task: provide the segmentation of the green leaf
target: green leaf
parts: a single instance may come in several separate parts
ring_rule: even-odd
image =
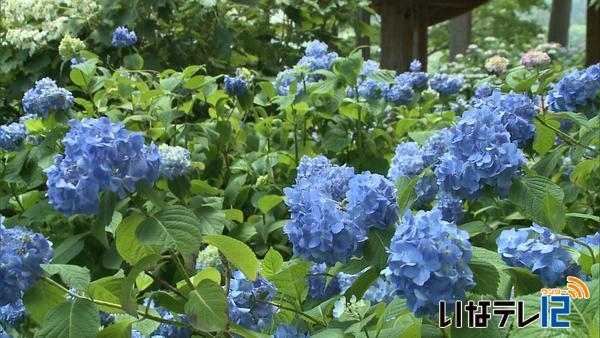
[[[58,305],[64,303],[66,299],[66,293],[55,286],[44,280],[39,280],[30,288],[26,291],[23,297],[23,301],[27,313],[32,320],[38,323],[42,323],[49,311]]]
[[[87,268],[74,265],[56,264],[41,264],[40,267],[45,270],[48,274],[53,275],[58,274],[66,285],[70,288],[74,288],[80,291],[86,291],[90,283],[91,278],[90,276],[90,272]]]
[[[363,59],[360,52],[356,52],[345,58],[339,58],[335,60],[333,66],[334,72],[344,80],[346,84],[352,87],[356,84],[358,75],[362,65]]]
[[[514,267],[510,267],[503,270],[511,276],[513,283],[516,296],[525,295],[540,291],[543,286],[538,276],[533,273],[527,269]]]
[[[542,203],[547,194],[551,195],[557,203],[561,204],[564,196],[563,190],[549,179],[545,177],[537,175],[528,175],[514,179],[509,194],[509,200],[525,213],[529,218],[537,223],[543,224],[550,227],[553,225],[547,223],[549,219],[545,219],[542,215]]]
[[[137,308],[136,293],[134,289],[135,282],[138,276],[141,272],[154,265],[160,260],[161,256],[159,255],[151,255],[143,258],[137,262],[135,266],[131,269],[129,273],[122,283],[119,297],[123,310],[132,315],[137,317]]]
[[[235,266],[251,280],[256,280],[259,266],[259,262],[254,253],[246,244],[236,239],[222,235],[205,235],[203,241],[207,244],[215,246],[228,260],[231,263]]]
[[[533,143],[533,148],[538,154],[543,155],[547,153],[554,146],[555,142],[556,133],[551,129],[547,127],[537,120],[534,121],[536,129],[536,135],[535,139]],[[547,121],[548,124],[558,129],[561,124],[556,121]]]
[[[75,300],[66,302],[58,306],[49,312],[40,329],[37,333],[35,337],[46,338],[88,338],[96,337],[100,323],[99,313],[94,303],[88,300],[76,299]]]
[[[303,301],[306,296],[307,287],[306,284],[306,278],[311,264],[300,260],[295,260],[293,261],[286,262],[279,272],[272,276],[271,280],[275,285],[280,294],[289,296],[299,301],[299,302]]]
[[[227,301],[223,291],[220,285],[210,280],[202,280],[196,289],[189,294],[189,299],[185,306],[185,312],[190,323],[195,328],[204,331],[220,331],[225,329],[228,320],[227,307]]]
[[[124,64],[127,69],[135,70],[139,70],[143,68],[144,64],[144,61],[142,57],[138,54],[130,54],[126,56],[123,59]]]
[[[380,270],[384,269],[387,265],[388,254],[386,249],[389,245],[392,235],[393,237],[394,229],[383,230],[375,228],[369,231],[368,239],[364,245],[363,252],[364,250],[364,256],[370,261],[372,266]]]
[[[158,245],[164,250],[162,251],[171,249],[180,252],[185,258],[189,258],[193,254],[199,250],[201,235],[199,227],[200,223],[195,214],[189,209],[185,207],[177,205],[168,206],[161,210],[156,214],[143,221],[137,228],[135,233],[141,244],[148,245]]]
[[[84,247],[84,242],[82,239],[90,233],[87,232],[69,237],[60,243],[55,249],[55,255],[52,262],[60,264],[63,263],[67,263],[80,253]]]
[[[406,176],[401,176],[396,182],[396,186],[398,190],[397,197],[397,203],[400,208],[400,215],[402,215],[407,211],[417,198],[415,187],[416,184],[420,178],[419,176],[410,179]]]
[[[258,202],[258,206],[261,211],[266,214],[267,213],[282,202],[283,202],[283,196],[275,195],[264,195]]]
[[[476,282],[476,286],[470,291],[477,294],[488,294],[492,295],[497,296],[498,289],[500,280],[500,275],[496,267],[488,262],[483,260],[477,259],[475,257],[469,262],[469,266],[473,273],[474,281]]]
[[[268,279],[275,274],[282,268],[284,261],[282,255],[278,251],[271,247],[265,256],[262,261],[261,270],[261,275]]]
[[[401,299],[395,296],[392,301],[387,305],[384,311],[379,319],[377,323],[377,337],[383,328],[400,317],[402,315],[409,313],[405,299]]]
[[[350,118],[354,120],[358,120],[359,115],[359,111],[361,108],[359,105],[353,102],[344,102],[339,106],[339,110],[341,114]]]
[[[134,322],[133,320],[127,320],[123,321],[109,325],[99,332],[97,336],[99,338],[131,338],[131,329]]]
[[[177,176],[172,179],[168,180],[168,186],[170,190],[179,200],[184,201],[189,192],[191,187],[189,178],[186,176]]]
[[[437,131],[433,130],[434,131],[422,131],[410,132],[408,133],[409,137],[420,145],[422,145],[426,143]]]
[[[161,251],[158,246],[144,245],[140,244],[135,234],[137,229],[144,219],[143,215],[135,215],[135,214],[125,218],[118,226],[115,233],[116,239],[116,246],[117,250],[123,259],[129,263],[134,264],[142,258],[152,254],[159,254]]]
[[[561,202],[557,201],[555,197],[551,193],[546,193],[542,200],[541,207],[541,223],[547,226],[552,229],[556,232],[561,232],[565,226],[566,218],[565,214],[566,208]]]
[[[89,294],[92,299],[118,304],[119,304],[120,300],[121,289],[124,278],[120,277],[112,276],[107,276],[94,281],[90,284],[89,290]],[[99,306],[100,310],[113,313],[122,311],[118,310],[113,307]]]
[[[353,295],[358,299],[361,299],[365,293],[369,288],[379,277],[379,270],[375,268],[370,268],[370,269],[361,274],[355,281],[346,291],[344,294],[345,298],[350,300]]]
[[[100,211],[96,218],[95,222],[92,224],[91,231],[94,236],[103,244],[105,248],[108,248],[108,241],[106,233],[106,226],[110,224],[113,215],[117,204],[119,200],[119,198],[117,194],[111,191],[107,191],[102,194],[102,197],[100,203]]]
[[[588,188],[588,183],[592,172],[598,168],[599,164],[598,159],[588,159],[590,160],[585,160],[577,164],[574,169],[571,175],[571,181],[577,185],[583,188]]]

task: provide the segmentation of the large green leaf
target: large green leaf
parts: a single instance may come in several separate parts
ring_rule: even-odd
[[[75,300],[66,302],[58,306],[49,312],[39,331],[37,332],[36,337],[45,338],[79,338],[96,337],[100,323],[99,313],[94,303],[88,300],[76,299]]]
[[[397,203],[400,208],[400,215],[403,215],[410,207],[414,202],[417,198],[415,187],[416,184],[420,178],[419,176],[410,179],[406,176],[401,176],[396,182],[396,186],[398,190],[397,197]]]
[[[58,305],[65,302],[66,298],[65,292],[55,286],[44,280],[40,280],[26,291],[23,297],[23,302],[28,315],[34,321],[41,324],[49,311]]]
[[[90,285],[89,290],[89,294],[92,299],[108,302],[116,304],[119,304],[120,300],[121,289],[124,279],[123,277],[110,276],[104,277],[94,281]],[[99,306],[100,309],[106,312],[122,312],[114,307],[109,307]]]
[[[282,255],[278,251],[271,247],[265,256],[262,261],[261,270],[261,275],[268,279],[276,273],[282,268],[284,261]]]
[[[509,199],[531,219],[537,223],[550,227],[554,227],[554,224],[550,224],[549,217],[544,215],[543,202],[547,194],[553,197],[552,203],[556,206],[560,205],[564,207],[562,203],[564,196],[563,190],[549,179],[545,177],[537,175],[526,175],[518,178],[514,180],[509,194]]]
[[[538,154],[543,155],[547,153],[554,146],[556,134],[554,130],[544,125],[536,119],[534,122],[536,129],[536,137],[533,143],[533,148]],[[556,128],[557,128],[561,125],[556,121],[547,121],[547,124],[551,125]]]
[[[504,270],[510,275],[513,282],[515,295],[525,295],[533,293],[539,291],[543,286],[538,276],[533,273],[527,269],[514,267],[511,267]]]
[[[41,268],[45,270],[48,274],[53,275],[58,274],[68,287],[83,291],[87,290],[89,284],[91,279],[90,275],[90,271],[86,268],[75,265],[57,264],[40,264]]]
[[[121,286],[119,298],[123,309],[128,313],[134,316],[137,316],[137,308],[136,293],[134,289],[135,282],[139,274],[146,269],[156,264],[161,257],[161,255],[153,255],[147,256],[137,262],[135,266],[131,270],[127,276],[123,281]]]
[[[97,338],[131,338],[131,328],[134,321],[132,320],[127,320],[116,323],[112,324],[108,326],[98,333]]]
[[[195,215],[190,209],[177,205],[172,205],[164,208],[156,214],[149,217],[138,226],[135,232],[141,244],[150,245],[159,245],[163,250],[167,250],[171,249],[180,252],[184,257],[188,257],[198,251],[200,246],[201,240],[200,226],[199,221]]]
[[[259,262],[254,253],[246,244],[236,239],[222,235],[205,235],[203,241],[207,244],[215,246],[227,259],[251,280],[256,280],[259,266]]]
[[[123,259],[129,263],[134,264],[144,257],[153,254],[157,254],[161,252],[159,245],[141,245],[136,236],[136,230],[140,225],[144,219],[143,215],[134,214],[123,219],[117,228],[115,233],[116,239],[116,246],[117,250]]]
[[[364,245],[363,249],[364,255],[370,262],[372,266],[378,269],[378,271],[384,269],[387,264],[388,254],[386,249],[389,245],[392,235],[393,237],[394,229],[383,230],[374,228],[370,231],[368,235],[368,239]]]
[[[372,284],[376,281],[379,276],[379,270],[375,268],[370,268],[370,269],[361,274],[354,282],[346,291],[344,294],[345,298],[350,300],[353,295],[358,299],[361,299],[366,291],[367,291]]]
[[[185,305],[185,312],[190,323],[195,328],[204,331],[219,331],[224,330],[228,319],[227,310],[227,301],[223,291],[220,285],[211,280],[205,279],[200,282],[197,288],[190,293],[188,302]]]
[[[307,288],[306,283],[306,278],[311,264],[300,260],[295,260],[286,262],[279,272],[272,276],[271,280],[275,285],[280,294],[289,296],[296,299],[300,302],[303,301],[306,295]]]

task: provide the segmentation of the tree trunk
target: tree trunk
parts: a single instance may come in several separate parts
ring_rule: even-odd
[[[589,66],[600,62],[600,6],[591,7],[591,0],[588,0],[587,18],[586,31],[586,65]]]
[[[419,59],[425,70],[427,59],[427,4],[422,1],[409,1],[383,0],[380,5],[381,27],[381,64],[382,68],[395,70],[401,72],[408,70],[410,62],[414,59]]]
[[[548,41],[560,43],[563,47],[568,47],[568,35],[570,23],[570,16],[572,4],[572,0],[552,0],[552,6],[549,27]]]
[[[362,55],[365,60],[370,59],[370,47],[371,43],[369,37],[361,34],[357,29],[356,32],[357,42],[356,40],[357,47],[362,46],[369,46],[361,49]],[[370,21],[371,17],[369,12],[359,7],[358,12],[358,18],[361,23],[365,25],[370,26]]]
[[[472,16],[471,12],[468,12],[452,19],[451,19],[449,24],[450,28],[450,48],[449,57],[452,62],[458,54],[464,54],[466,51],[471,40]]]

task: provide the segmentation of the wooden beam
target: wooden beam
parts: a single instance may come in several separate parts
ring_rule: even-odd
[[[586,31],[586,65],[589,66],[595,64],[600,63],[600,9],[597,5],[596,7],[591,6],[591,0],[588,0],[587,18]]]

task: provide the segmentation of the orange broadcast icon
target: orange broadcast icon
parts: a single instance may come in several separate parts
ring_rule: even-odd
[[[571,298],[576,299],[590,299],[590,293],[588,288],[579,278],[571,276],[567,276],[567,290],[563,290],[569,294]]]

